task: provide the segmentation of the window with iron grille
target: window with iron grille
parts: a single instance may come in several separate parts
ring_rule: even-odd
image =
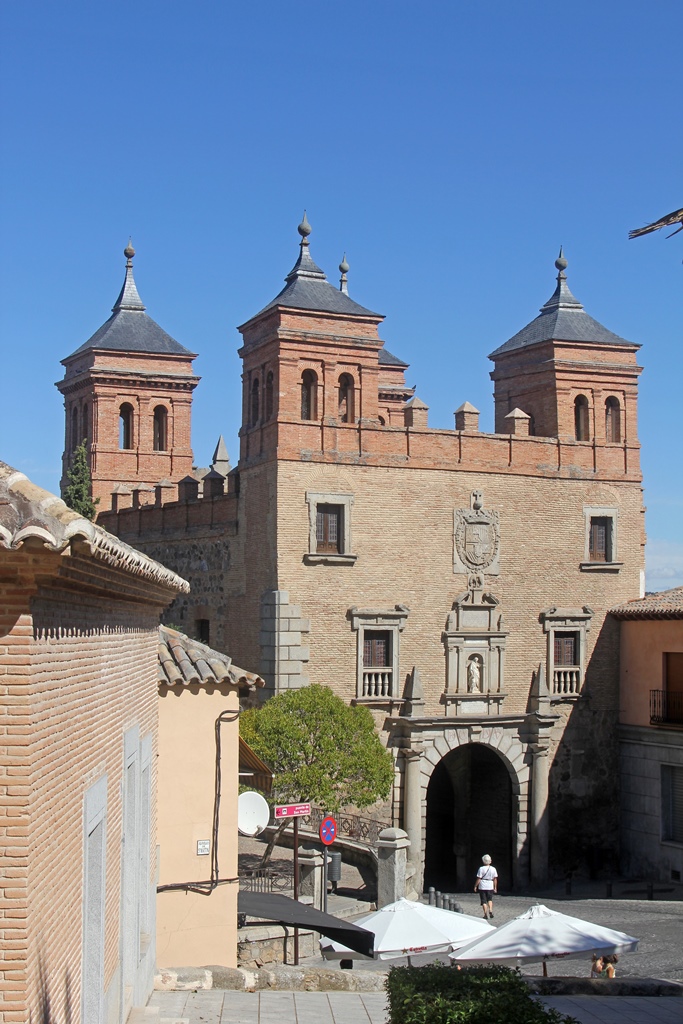
[[[342,521],[343,511],[342,506],[329,504],[318,504],[316,512],[316,551],[322,552],[342,553],[343,525]]]
[[[589,547],[589,555],[590,561],[597,562],[612,562],[612,519],[608,517],[591,517],[590,522]]]
[[[573,633],[554,633],[554,662],[555,666],[576,666],[578,663],[578,642],[577,634]]]
[[[662,825],[662,840],[683,844],[683,767],[671,765],[661,765]]]
[[[365,630],[363,641],[363,663],[365,668],[386,667],[391,664],[391,634],[388,632],[377,632]]]

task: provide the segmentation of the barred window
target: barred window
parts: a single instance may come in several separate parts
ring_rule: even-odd
[[[323,552],[342,553],[341,544],[341,539],[343,535],[342,522],[343,509],[341,505],[323,504],[318,504],[316,515],[316,552]]]
[[[661,765],[662,826],[662,839],[669,842],[683,843],[683,767],[671,765]]]
[[[555,633],[554,638],[554,662],[555,666],[575,666],[578,664],[577,657],[577,635],[573,633],[566,634],[562,633]]]
[[[593,562],[612,562],[612,518],[600,516],[598,517],[591,517],[590,522],[589,547],[589,559]]]

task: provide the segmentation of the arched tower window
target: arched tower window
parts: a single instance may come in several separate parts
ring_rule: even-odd
[[[163,406],[157,406],[154,410],[153,435],[153,445],[154,451],[168,451],[168,414],[167,409]]]
[[[81,441],[84,440],[88,441],[90,436],[89,423],[89,408],[87,403],[83,405],[81,421],[82,422]]]
[[[306,420],[317,420],[317,374],[312,370],[308,369],[303,371],[301,383],[301,419]]]
[[[587,398],[583,395],[578,395],[575,400],[574,405],[575,431],[575,437],[577,441],[586,441],[590,440],[589,422],[589,407]]]
[[[270,420],[273,414],[274,392],[274,376],[272,371],[269,371],[266,378],[265,401],[265,417],[266,421]]]
[[[340,376],[339,381],[338,406],[338,416],[340,421],[344,423],[353,423],[355,418],[354,409],[354,381],[352,375],[344,373]]]
[[[615,397],[608,397],[605,403],[605,435],[607,443],[619,443],[621,440],[621,424],[620,405],[619,400]]]
[[[251,412],[250,421],[252,426],[258,425],[259,420],[259,407],[260,397],[259,393],[260,389],[259,380],[257,376],[253,381],[251,389]]]
[[[131,403],[125,403],[121,405],[119,412],[119,448],[125,450],[129,450],[133,448],[133,431],[134,411]]]
[[[74,406],[71,415],[71,437],[70,442],[71,451],[75,451],[80,442],[81,438],[79,436],[79,421],[78,410],[76,406]]]

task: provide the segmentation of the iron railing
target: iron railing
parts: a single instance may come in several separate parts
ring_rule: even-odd
[[[239,876],[239,886],[242,891],[268,893],[277,892],[288,892],[293,890],[294,886],[293,866],[291,871],[283,871],[270,868],[263,868],[248,870]]]
[[[381,831],[389,826],[389,823],[363,817],[358,815],[341,812],[335,815],[338,828],[338,838],[347,838],[370,847],[375,847]],[[301,818],[302,826],[309,831],[318,832],[320,825],[327,814],[320,808],[313,806],[310,815]]]
[[[664,690],[650,690],[650,720],[652,724],[678,724],[683,725],[683,692],[672,692]]]

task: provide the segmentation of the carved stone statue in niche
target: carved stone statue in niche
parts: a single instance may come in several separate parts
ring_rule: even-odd
[[[457,597],[448,618],[443,638],[446,649],[446,687],[442,697],[447,716],[478,715],[499,715],[504,697],[504,663],[507,632],[504,628],[498,600],[484,589],[486,580],[481,573],[472,573],[468,579],[468,590]]]
[[[471,492],[469,509],[455,509],[454,514],[454,538],[453,571],[457,573],[480,573],[485,571],[489,575],[498,575],[500,543],[499,513],[484,509],[482,491]]]
[[[467,684],[468,692],[473,693],[481,693],[481,670],[482,660],[480,656],[475,654],[469,657],[467,671]]]

